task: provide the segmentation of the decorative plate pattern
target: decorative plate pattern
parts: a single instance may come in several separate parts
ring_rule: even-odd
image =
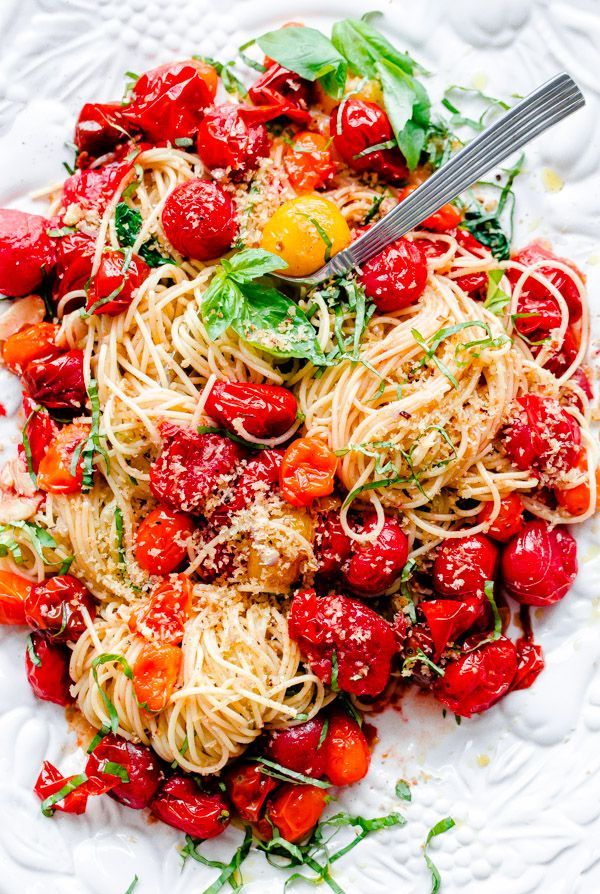
[[[495,96],[524,93],[563,67],[576,77],[586,92],[588,107],[534,143],[518,186],[517,239],[523,243],[534,233],[551,238],[559,251],[578,261],[589,277],[596,338],[600,330],[600,267],[598,199],[600,192],[600,13],[596,0],[418,0],[330,0],[324,15],[322,0],[279,0],[275,15],[266,0],[221,0],[217,8],[207,0],[3,0],[0,11],[3,52],[0,64],[0,164],[4,174],[0,204],[24,204],[30,191],[59,178],[76,112],[84,100],[119,97],[125,69],[139,70],[194,52],[226,59],[250,36],[294,18],[326,28],[336,18],[381,7],[385,13],[383,29],[436,73],[431,84],[434,95],[450,83],[474,84]],[[536,630],[546,652],[547,668],[532,690],[512,694],[488,714],[458,726],[422,695],[409,696],[399,711],[390,711],[375,718],[380,737],[369,778],[341,796],[338,807],[371,817],[399,809],[408,819],[407,827],[380,832],[336,865],[335,877],[348,894],[383,894],[391,889],[416,894],[431,890],[421,848],[430,826],[450,814],[458,826],[432,844],[431,852],[442,874],[444,894],[589,894],[600,889],[600,751],[596,745],[600,724],[600,522],[596,520],[579,531],[581,571],[574,589],[562,603],[536,618]],[[0,631],[0,894],[122,894],[137,873],[139,894],[202,892],[217,873],[190,861],[183,868],[177,850],[183,836],[107,799],[92,799],[86,816],[44,818],[31,788],[44,756],[75,773],[83,759],[58,707],[34,700],[24,676],[23,635]],[[281,891],[283,877],[257,856],[245,863],[246,894]],[[11,413],[20,403],[14,380],[0,373],[0,398]],[[211,847],[211,856],[229,858],[240,834],[231,829]],[[398,777],[414,782],[412,804],[399,803],[393,792]],[[14,446],[15,421],[1,420],[0,437],[7,450]]]

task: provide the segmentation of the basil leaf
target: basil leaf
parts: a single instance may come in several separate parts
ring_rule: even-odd
[[[412,795],[409,786],[405,780],[402,779],[397,781],[395,788],[395,793],[398,798],[405,801],[410,802],[412,799]]]
[[[327,37],[316,29],[300,26],[293,26],[268,32],[257,39],[257,44],[267,56],[309,81],[320,80],[327,94],[339,99],[343,93],[347,72],[347,62]]]
[[[432,883],[431,894],[438,894],[441,887],[441,878],[437,868],[427,853],[427,849],[432,839],[437,836],[447,831],[456,825],[452,818],[448,817],[439,821],[428,833],[424,846],[424,856],[427,867],[431,873]]]
[[[137,875],[138,874],[136,874],[133,879],[129,886],[125,892],[125,894],[132,894],[136,887],[138,883],[139,879]]]
[[[492,270],[488,271],[488,282],[486,298],[483,306],[495,314],[502,314],[511,301],[511,296],[502,290],[499,285],[504,275],[504,271],[500,269],[498,270]]]
[[[118,713],[113,703],[100,684],[97,671],[97,667],[106,663],[118,662],[121,667],[125,675],[129,680],[133,680],[133,672],[125,657],[119,654],[112,654],[104,653],[94,658],[91,664],[93,679],[96,684],[110,719],[110,730],[115,734],[119,727],[119,720]]]
[[[400,51],[391,44],[379,30],[370,25],[368,21],[349,18],[334,24],[332,31],[332,43],[347,60],[354,74],[375,78],[378,74],[376,64],[378,60],[385,59],[408,74],[412,74],[416,71],[424,71],[409,54]]]
[[[204,324],[208,335],[211,340],[216,340],[231,326],[243,301],[243,297],[238,286],[228,278],[222,269],[216,273],[208,288],[202,297],[201,310]]]
[[[256,760],[262,765],[260,771],[265,775],[284,780],[313,785],[320,788],[326,789],[331,787],[331,784],[323,780],[303,774],[287,768],[277,763],[262,757],[257,757]]]
[[[282,258],[270,252],[260,249],[249,248],[238,252],[230,258],[222,260],[222,266],[229,277],[238,283],[246,283],[273,272],[285,269],[288,265]]]
[[[385,107],[399,147],[411,171],[417,166],[426,141],[430,120],[430,102],[426,90],[415,78],[387,60],[379,60],[377,64],[377,72],[382,83]]]
[[[101,761],[98,769],[101,773],[109,775],[116,776],[121,779],[123,783],[130,783],[130,778],[127,769],[120,763],[108,760]]]
[[[136,210],[131,208],[124,202],[120,202],[115,209],[115,227],[119,244],[123,247],[129,247],[133,246],[142,227],[142,215]],[[138,251],[139,256],[151,267],[156,267],[166,264],[174,264],[173,260],[162,255],[157,244],[154,239],[147,239],[140,247]]]
[[[29,634],[26,645],[26,649],[33,666],[40,667],[42,663],[40,658],[36,651],[31,634]]]

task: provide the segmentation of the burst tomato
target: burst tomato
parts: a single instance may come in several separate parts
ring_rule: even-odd
[[[176,250],[183,256],[202,261],[213,259],[228,251],[236,235],[237,229],[235,203],[228,193],[216,183],[208,180],[194,179],[185,182],[176,187],[168,197],[162,212],[162,224],[166,237]]]
[[[191,614],[193,589],[191,581],[186,575],[172,575],[161,583],[153,590],[146,608],[135,617],[134,626],[138,633],[149,639],[153,639],[173,644],[179,644],[183,638],[185,629],[185,624]]]
[[[74,454],[78,447],[88,438],[89,428],[73,424],[61,429],[50,442],[38,463],[37,474],[37,485],[39,489],[49,493],[62,494],[80,492],[82,487],[83,473],[81,456],[77,462],[73,474],[71,470]]]
[[[46,235],[51,222],[41,216],[10,209],[0,209],[0,293],[9,296],[23,296],[35,291],[52,271],[55,261],[55,250],[52,240]]]
[[[339,512],[334,510],[319,516],[314,543],[315,557],[318,564],[318,572],[323,578],[328,578],[340,573],[343,565],[350,556],[352,548],[352,540],[345,532],[341,524]]]
[[[76,776],[63,777],[56,767],[48,761],[44,761],[42,768],[34,787],[35,794],[43,801],[55,794],[76,778]],[[83,783],[70,792],[62,799],[53,805],[52,810],[80,815],[86,811],[88,797],[90,793],[85,783]]]
[[[517,398],[515,407],[508,424],[504,429],[503,446],[511,461],[521,470],[533,469],[542,472],[550,478],[575,466],[581,454],[581,435],[579,426],[574,418],[554,398],[528,393]]]
[[[500,508],[497,516],[487,529],[486,533],[495,540],[505,543],[521,530],[524,523],[524,508],[522,500],[518,493],[512,493],[501,499]],[[484,504],[477,516],[477,523],[487,522],[492,514],[494,505],[492,501]]]
[[[76,348],[51,359],[42,359],[30,362],[22,376],[23,385],[32,399],[51,409],[81,409],[85,404],[87,397],[83,369],[83,352]]]
[[[156,754],[146,746],[128,741],[117,735],[109,733],[96,746],[88,759],[85,770],[89,778],[106,779],[110,787],[109,791],[112,798],[132,809],[142,809],[148,807],[164,779],[164,775],[161,763]],[[121,777],[112,775],[106,772],[106,765],[109,761],[120,765],[127,773],[129,782],[124,782]]]
[[[137,658],[133,669],[134,677],[134,688],[137,700],[147,710],[154,713],[159,712],[165,708],[175,688],[179,674],[182,660],[182,653],[180,648],[167,642],[153,641],[146,641],[142,647]]]
[[[226,103],[207,111],[198,129],[197,142],[197,152],[204,164],[211,169],[219,169],[228,168],[234,177],[256,169],[261,159],[268,156],[270,151],[270,142],[267,130],[263,123],[253,124],[245,121],[238,105],[231,103]]]
[[[508,692],[515,677],[518,662],[516,648],[510,640],[502,636],[498,640],[484,644],[447,665],[444,676],[437,679],[433,688],[434,695],[444,706],[459,716],[470,717],[474,714],[487,710]]]
[[[405,180],[408,175],[408,169],[403,156],[397,148],[376,149],[376,147],[394,140],[393,130],[386,112],[375,103],[350,97],[332,111],[330,119],[330,130],[336,150],[348,165],[358,171],[374,171],[384,178],[393,182]]]
[[[587,480],[573,487],[561,489],[555,488],[554,493],[558,506],[562,509],[569,515],[573,517],[579,516],[588,511],[590,507],[591,492],[589,483]],[[596,489],[596,505],[598,505],[600,492],[600,468],[595,471]],[[582,471],[587,471],[587,457],[583,454],[578,465]]]
[[[487,271],[480,271],[456,277],[454,281],[458,287],[468,294],[473,300],[484,300],[486,299],[489,280]]]
[[[380,313],[393,313],[416,303],[425,290],[428,275],[426,259],[417,244],[402,237],[363,265],[360,280],[368,297],[372,299]]]
[[[99,216],[103,215],[107,207],[120,185],[124,186],[132,180],[134,175],[134,167],[130,161],[114,161],[97,168],[91,168],[78,171],[64,182],[63,187],[61,204],[65,208],[72,204],[80,206],[87,211],[93,211]],[[81,234],[73,234],[74,237]]]
[[[56,345],[56,336],[59,329],[58,325],[46,322],[41,322],[25,328],[11,336],[5,341],[2,347],[2,358],[6,366],[14,372],[20,375],[31,361],[43,359],[51,359],[64,353],[64,349]]]
[[[422,221],[419,226],[425,229],[435,232],[447,232],[454,229],[462,222],[463,216],[461,210],[454,205],[449,203],[442,206],[439,210]],[[409,196],[418,186],[413,186],[405,187],[400,193],[398,197],[400,202]]]
[[[261,771],[261,764],[242,761],[226,769],[224,779],[228,796],[241,820],[249,822],[258,822],[260,818],[265,801],[268,796],[278,785],[276,781]]]
[[[309,192],[327,185],[335,173],[336,167],[329,149],[329,141],[322,134],[309,131],[301,131],[294,136],[292,142],[286,146],[283,157],[284,165],[291,183],[297,192]]]
[[[92,279],[89,286],[86,307],[87,312],[96,315],[116,316],[128,309],[139,289],[150,273],[150,268],[138,255],[132,255],[129,265],[125,271],[125,254],[121,251],[108,250],[104,252],[101,258],[99,267]]]
[[[321,788],[309,785],[284,784],[273,798],[269,799],[266,810],[266,815],[270,821],[278,830],[282,837],[291,843],[297,843],[305,839],[319,820],[327,803],[325,791]]]
[[[561,294],[568,306],[570,321],[575,322],[580,318],[582,309],[580,290],[572,275],[556,266],[557,262],[565,265],[581,279],[582,275],[573,263],[557,256],[547,249],[541,241],[537,240],[515,254],[512,259],[516,262],[528,267],[543,262],[535,271],[545,276]],[[543,284],[529,276],[525,281],[522,287],[522,298],[524,307],[529,305],[549,308],[552,304],[558,313],[558,306],[549,289]],[[508,275],[513,285],[523,276],[521,271],[509,269]]]
[[[460,601],[453,599],[436,599],[423,601],[419,606],[419,611],[424,615],[430,632],[433,649],[431,653],[434,661],[438,660],[449,643],[454,642],[465,633],[472,629],[475,624],[480,620],[484,612],[484,605],[480,597],[468,596]]]
[[[337,786],[350,785],[359,781],[366,776],[369,768],[371,756],[366,738],[361,728],[355,720],[340,712],[335,712],[330,716],[325,745],[325,772],[331,783]]]
[[[325,721],[318,716],[301,724],[281,730],[275,730],[271,732],[265,748],[265,756],[285,767],[293,771],[316,778],[322,777],[325,772],[325,752],[323,748],[325,733]]]
[[[56,239],[57,260],[52,295],[54,301],[58,303],[65,294],[76,290],[82,290],[91,276],[92,265],[95,248],[95,238],[83,233],[75,232]]]
[[[223,503],[211,514],[211,525],[220,526],[227,524],[232,514],[238,512],[252,504],[255,500],[272,492],[274,485],[278,485],[280,469],[284,453],[282,449],[266,449],[259,452],[246,462],[227,503]]]
[[[141,523],[136,534],[135,558],[140,567],[152,574],[168,574],[176,569],[183,561],[187,553],[187,543],[195,527],[191,518],[184,513],[175,511],[167,507],[159,506],[148,514]]]
[[[49,578],[33,585],[25,600],[25,613],[26,621],[32,628],[48,632],[58,641],[76,641],[87,628],[83,612],[84,608],[93,621],[96,613],[94,599],[88,588],[70,573]]]
[[[575,579],[578,570],[576,542],[566,527],[559,526],[552,528],[546,521],[533,520],[525,523],[521,531],[507,544],[502,557],[502,572],[504,584],[509,594],[521,604],[540,606],[551,605],[564,597]]]
[[[25,600],[32,586],[32,582],[21,575],[8,571],[0,570],[0,625],[21,625],[26,623],[25,614]]]
[[[291,443],[284,455],[280,472],[280,487],[283,498],[293,506],[309,506],[316,498],[332,494],[334,487],[334,479],[338,461],[336,456],[322,442],[312,438],[301,438]]]
[[[522,637],[517,640],[516,646],[518,663],[517,672],[511,685],[511,691],[521,690],[530,688],[544,668],[545,664],[542,647]]]
[[[380,533],[373,542],[354,546],[349,559],[343,570],[344,580],[353,592],[364,597],[378,595],[392,585],[400,575],[408,557],[408,540],[397,519],[388,516]],[[368,533],[377,526],[377,517],[374,512],[365,518],[362,533]]]
[[[92,160],[112,151],[115,147],[129,139],[128,129],[132,129],[123,114],[124,108],[121,103],[85,103],[80,112],[75,128],[74,143],[78,150],[78,157],[77,162],[79,167],[86,167]]]
[[[241,107],[240,112],[246,120],[252,123],[266,122],[284,115],[298,124],[307,124],[310,120],[310,113],[308,107],[310,92],[309,84],[294,73],[275,62],[265,71],[249,89],[248,95],[254,107]]]
[[[490,539],[480,533],[447,540],[439,546],[433,568],[433,577],[435,590],[444,596],[451,598],[460,598],[479,594],[483,591],[485,582],[494,579],[498,558],[498,548]]]
[[[214,384],[205,402],[205,411],[218,425],[235,434],[244,434],[236,428],[236,423],[243,425],[244,432],[256,438],[269,438],[278,437],[292,427],[297,417],[297,401],[293,394],[286,388],[274,385],[219,381]]]
[[[221,793],[203,793],[190,777],[174,776],[162,784],[151,804],[151,812],[165,823],[195,838],[206,839],[213,838],[221,834],[229,824],[230,816],[228,805]]]
[[[26,671],[28,680],[33,691],[37,698],[65,706],[73,701],[70,691],[69,659],[71,654],[66,646],[53,640],[46,635],[38,632],[32,632],[31,637],[31,648],[35,657],[33,661],[29,647],[26,651]]]

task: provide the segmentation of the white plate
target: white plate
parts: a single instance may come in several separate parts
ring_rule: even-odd
[[[494,95],[524,93],[561,68],[571,72],[586,92],[588,107],[535,143],[518,184],[517,240],[523,244],[535,234],[550,237],[559,252],[575,260],[588,273],[596,334],[598,330],[600,274],[598,199],[600,195],[600,13],[597,0],[562,2],[519,0],[330,0],[323,15],[324,0],[218,0],[1,0],[0,21],[3,44],[0,66],[0,204],[23,204],[28,191],[59,179],[77,111],[84,101],[120,97],[124,73],[195,53],[229,59],[244,40],[291,19],[328,28],[333,20],[381,7],[386,13],[383,29],[435,73],[433,95],[450,83],[476,84]],[[378,833],[337,864],[334,875],[347,894],[428,894],[431,885],[420,848],[430,826],[450,814],[458,825],[431,845],[446,894],[587,894],[600,890],[600,753],[596,735],[600,727],[600,550],[597,521],[579,532],[581,573],[565,601],[535,618],[536,633],[545,650],[548,667],[530,691],[514,693],[485,715],[458,726],[427,698],[417,697],[375,719],[381,736],[367,780],[342,795],[339,806],[370,817],[401,809],[409,821],[405,828]],[[43,818],[31,789],[44,757],[75,773],[84,761],[58,707],[34,700],[24,676],[24,635],[0,630],[0,894],[123,894],[136,873],[141,878],[135,894],[200,894],[217,873],[189,861],[182,871],[177,849],[183,835],[105,798],[91,800],[86,816]],[[283,877],[256,855],[245,863],[246,894],[281,891]],[[413,803],[406,808],[394,798],[394,783],[401,776],[413,782]],[[0,400],[13,410],[18,406],[18,392],[5,374],[0,380]],[[209,851],[228,860],[239,833],[229,830]],[[14,436],[15,426],[4,422],[0,435],[6,445]]]

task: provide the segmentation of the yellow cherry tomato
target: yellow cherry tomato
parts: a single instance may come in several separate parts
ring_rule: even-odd
[[[325,264],[330,258],[349,244],[351,240],[349,227],[339,209],[330,201],[319,196],[310,194],[290,200],[281,205],[268,221],[262,233],[261,247],[280,256],[289,265],[283,272],[291,276],[304,276],[312,273]]]

